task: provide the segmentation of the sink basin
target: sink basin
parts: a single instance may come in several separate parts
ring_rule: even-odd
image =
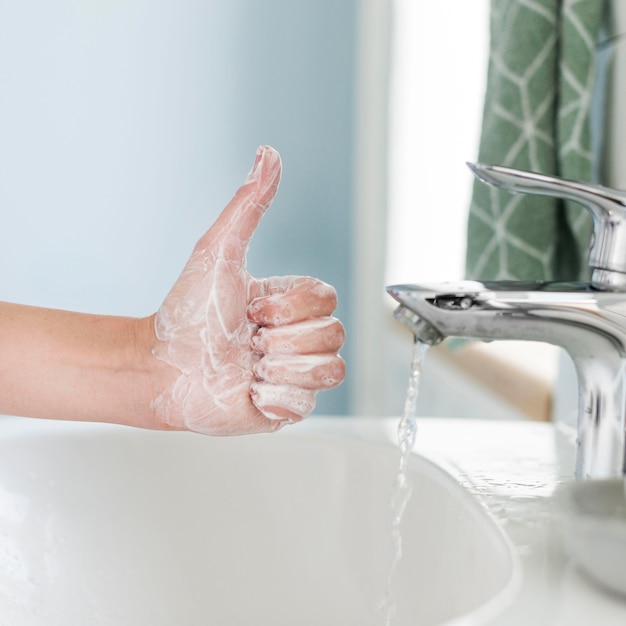
[[[270,436],[217,439],[192,434],[143,431],[113,426],[6,419],[0,420],[0,613],[3,624],[22,625],[253,625],[384,625],[380,605],[384,597],[392,551],[389,502],[399,454],[392,441],[368,441],[336,433],[330,418],[306,428],[305,423]],[[516,560],[507,540],[481,504],[440,467],[415,454],[408,465],[413,491],[403,522],[403,556],[393,578],[392,594],[397,606],[396,624],[443,624],[472,615],[477,621],[505,596],[515,580]]]

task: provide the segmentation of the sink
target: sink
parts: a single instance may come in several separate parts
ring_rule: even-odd
[[[310,418],[311,426],[299,425],[270,436],[217,439],[194,434],[154,432],[114,426],[3,418],[0,422],[0,613],[3,624],[22,625],[245,625],[382,625],[385,619],[381,611],[392,552],[389,502],[399,454],[392,440],[361,440],[335,425],[351,419]],[[397,605],[396,624],[447,624],[470,616],[478,624],[512,593],[517,573],[515,555],[506,537],[482,504],[437,464],[413,454],[408,467],[414,490],[403,521],[403,556],[393,577],[392,595]]]

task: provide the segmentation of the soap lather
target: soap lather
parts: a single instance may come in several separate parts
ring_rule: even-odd
[[[463,281],[449,283],[402,285],[389,286],[386,290],[400,303],[394,315],[423,342],[433,345],[450,336],[487,340],[525,340],[546,342],[562,347],[570,354],[578,375],[579,398],[576,476],[584,479],[622,476],[626,471],[626,383],[625,379],[626,335],[626,193],[598,185],[587,184],[504,167],[468,164],[472,171],[482,182],[514,192],[554,196],[577,202],[591,212],[594,230],[589,257],[592,274],[590,283],[579,283],[496,281],[491,282]]]

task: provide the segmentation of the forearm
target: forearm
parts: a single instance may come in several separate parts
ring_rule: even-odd
[[[0,413],[36,417],[121,423],[150,428],[164,428],[152,409],[152,402],[171,381],[175,371],[151,355],[155,340],[152,318],[138,318],[92,315],[4,303],[0,303]]]

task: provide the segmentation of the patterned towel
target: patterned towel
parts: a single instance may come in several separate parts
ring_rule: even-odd
[[[584,181],[591,181],[592,163],[589,126],[589,113],[595,70],[595,46],[603,3],[598,0],[491,0],[491,37],[486,99],[478,160],[482,163],[507,166]],[[587,254],[591,232],[591,220],[584,209],[577,204],[538,196],[514,195],[475,181],[468,225],[466,273],[469,278],[488,280],[512,279],[521,280],[588,280]]]

